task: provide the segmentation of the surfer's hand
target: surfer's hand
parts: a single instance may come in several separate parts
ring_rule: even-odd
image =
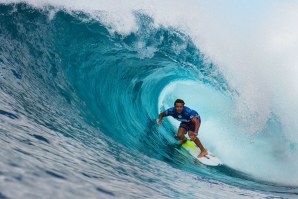
[[[158,125],[162,125],[162,120],[158,120]]]
[[[188,134],[191,140],[194,141],[196,138],[197,134],[196,133],[192,131],[188,131]]]
[[[187,132],[191,135],[197,136],[198,134],[198,132],[190,131]]]

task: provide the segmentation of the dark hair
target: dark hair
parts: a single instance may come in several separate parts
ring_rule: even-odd
[[[177,103],[182,103],[184,105],[185,104],[183,100],[181,99],[176,99],[174,103],[174,107],[176,104]]]

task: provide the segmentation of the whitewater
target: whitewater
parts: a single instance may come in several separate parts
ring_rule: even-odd
[[[59,1],[18,1],[0,0],[0,198],[6,199],[11,198],[298,198],[298,125],[297,120],[298,102],[298,58],[296,54],[298,50],[298,3],[294,1],[252,1],[246,2],[224,1],[136,1],[95,1],[91,0]],[[188,106],[198,111],[202,120],[199,136],[205,147],[217,155],[225,165],[214,167],[209,167],[196,162],[192,156],[176,145],[175,134],[180,123],[171,118],[165,118],[162,126],[157,125],[158,114],[171,106],[176,98],[182,98]]]

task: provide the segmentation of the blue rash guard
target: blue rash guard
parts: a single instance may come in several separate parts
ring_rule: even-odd
[[[200,123],[201,121],[199,114],[194,110],[193,110],[186,106],[184,106],[183,110],[181,113],[177,113],[175,107],[170,108],[165,111],[165,116],[171,116],[175,118],[176,119],[181,122],[179,128],[183,128],[187,131],[194,131],[195,129],[195,125],[191,120],[195,117],[197,117],[199,120]],[[197,134],[197,132],[194,133]]]
[[[191,120],[195,117],[196,117],[200,118],[199,114],[194,110],[193,110],[186,106],[184,106],[183,111],[181,113],[177,113],[175,107],[170,108],[165,111],[165,116],[171,116],[178,120],[178,121],[185,122],[191,122]]]

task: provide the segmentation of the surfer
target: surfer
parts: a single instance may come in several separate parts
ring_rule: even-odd
[[[174,117],[176,119],[181,122],[178,131],[178,137],[180,140],[181,145],[187,141],[187,139],[185,136],[186,132],[187,133],[191,140],[195,142],[195,144],[199,147],[201,151],[198,157],[202,157],[208,154],[207,150],[204,147],[197,136],[201,122],[201,120],[199,114],[194,110],[193,110],[186,106],[184,106],[185,102],[181,99],[177,99],[174,103],[174,107],[172,107],[159,114],[159,118],[158,123],[161,126],[163,117],[170,116]]]

